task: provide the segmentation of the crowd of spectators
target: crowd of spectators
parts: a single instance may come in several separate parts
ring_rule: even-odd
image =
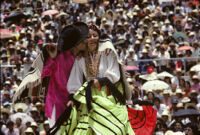
[[[59,37],[59,33],[63,27],[74,22],[79,21],[98,26],[102,33],[106,33],[111,38],[120,58],[121,62],[126,65],[139,67],[139,70],[130,72],[128,80],[132,87],[133,91],[133,97],[152,102],[157,112],[158,121],[155,130],[155,135],[161,135],[168,132],[180,132],[189,135],[197,135],[200,128],[200,121],[199,117],[189,116],[185,118],[173,119],[172,115],[180,109],[185,109],[192,108],[200,112],[200,73],[195,70],[190,70],[192,66],[198,64],[200,56],[200,7],[197,0],[107,0],[91,0],[86,4],[76,4],[69,0],[25,0],[21,1],[11,0],[1,0],[0,22],[1,21],[0,29],[8,29],[13,33],[13,37],[9,38],[4,38],[1,33],[0,49],[1,59],[0,63],[1,67],[0,94],[1,92],[1,114],[0,129],[1,133],[8,135],[31,134],[35,135],[44,134],[49,128],[49,124],[44,114],[44,101],[38,97],[32,98],[28,97],[24,99],[23,103],[17,104],[12,104],[12,98],[24,77],[29,70],[34,60],[41,51],[42,47],[47,43],[56,43]],[[156,74],[165,71],[174,76],[172,77],[165,77],[160,79],[170,85],[169,89],[161,91],[155,91],[151,90],[145,91],[140,88],[148,79],[142,78],[141,75],[150,75],[147,71],[150,66]],[[24,113],[35,121],[23,123],[23,118],[15,118],[11,117],[17,113]],[[20,12],[26,16],[7,21],[6,19],[12,12]],[[56,10],[59,12],[54,15],[44,15],[43,12],[48,10]],[[181,51],[177,51],[181,46],[192,47]],[[180,58],[176,60],[168,60],[171,58]],[[139,61],[141,60],[150,60],[148,61]]]

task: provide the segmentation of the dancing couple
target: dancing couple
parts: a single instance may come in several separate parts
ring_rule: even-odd
[[[50,76],[50,80],[48,88],[46,103],[46,112],[51,120],[56,121],[55,125],[53,128],[61,126],[61,134],[66,135],[76,135],[82,134],[87,135],[91,135],[95,134],[100,135],[109,135],[113,134],[120,135],[127,134],[132,135],[134,134],[129,121],[126,105],[126,101],[131,99],[130,91],[120,62],[118,58],[117,53],[110,39],[105,35],[102,36],[100,30],[94,25],[87,26],[86,24],[80,22],[65,27],[61,33],[58,44],[53,51],[50,47],[45,48],[51,58],[44,64],[42,77]],[[67,105],[67,109],[63,112],[64,105]],[[67,84],[64,87],[63,84]]]

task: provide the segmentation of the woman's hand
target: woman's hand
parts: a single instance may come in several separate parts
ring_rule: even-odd
[[[100,84],[98,80],[99,79],[94,79],[94,85],[96,88],[100,88]]]
[[[74,102],[70,100],[69,100],[67,104],[67,107],[71,106],[69,105],[73,106],[74,104]]]
[[[56,58],[57,54],[57,45],[55,46],[48,46],[50,45],[46,46],[46,49],[49,55],[52,59]]]

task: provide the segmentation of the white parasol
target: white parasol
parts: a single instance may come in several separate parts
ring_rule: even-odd
[[[165,71],[163,72],[158,74],[157,77],[160,79],[164,79],[166,77],[173,78],[174,76],[169,73]]]
[[[192,71],[200,72],[200,64],[198,64],[194,66],[189,70]]]
[[[32,117],[25,113],[21,113],[20,112],[13,114],[10,116],[11,120],[15,122],[17,118],[21,118],[22,122],[22,124],[26,124],[28,122],[34,122],[34,119]]]
[[[169,87],[169,85],[163,81],[157,80],[151,80],[153,81],[149,81],[143,84],[142,89],[145,90],[150,90],[150,89],[154,91],[157,90],[162,90],[170,88]]]
[[[155,80],[159,79],[157,78],[157,74],[158,73],[154,72],[150,74],[140,75],[139,78],[149,81]]]

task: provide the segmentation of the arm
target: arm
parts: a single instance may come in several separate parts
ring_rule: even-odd
[[[103,55],[105,56],[103,57],[106,57],[106,62],[107,66],[105,67],[107,67],[105,73],[104,72],[104,77],[107,77],[112,83],[116,83],[118,80],[119,82],[120,76],[119,63],[118,63],[116,55],[115,56],[114,52],[110,52],[108,56]]]
[[[70,94],[72,94],[76,93],[77,90],[82,86],[83,82],[83,74],[84,76],[83,72],[82,67],[86,65],[83,64],[84,60],[82,57],[80,60],[78,60],[76,59],[72,68],[68,81],[67,86],[67,90],[68,90]]]

